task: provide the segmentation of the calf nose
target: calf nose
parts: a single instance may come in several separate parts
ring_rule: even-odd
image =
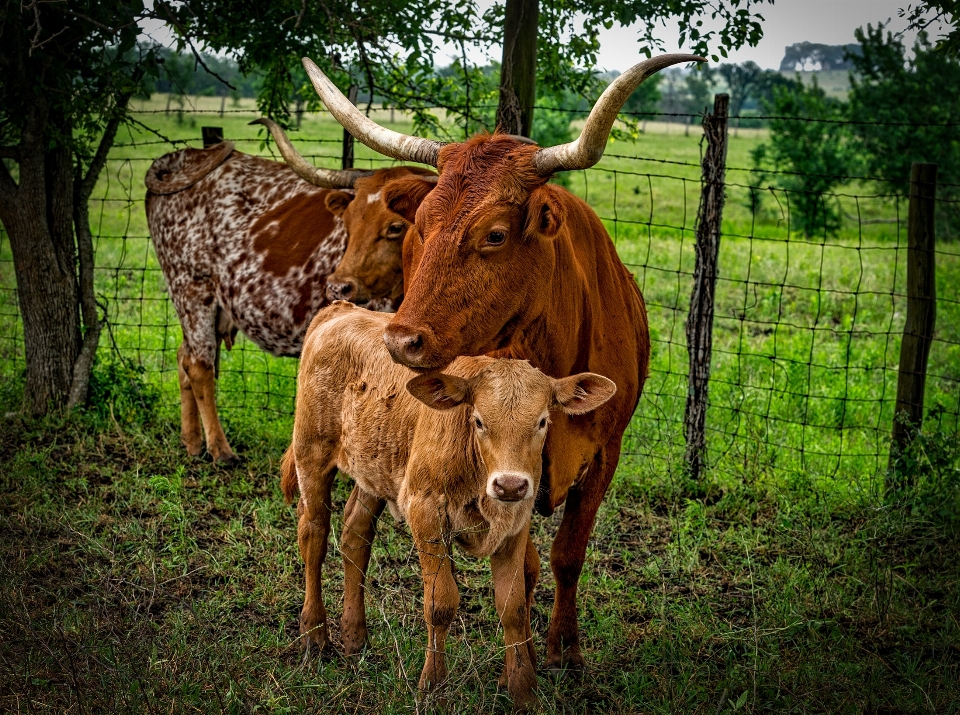
[[[493,479],[493,494],[499,501],[512,502],[519,501],[525,498],[529,490],[529,481],[526,477],[510,474],[502,474]]]
[[[330,300],[352,300],[356,292],[356,287],[354,283],[350,281],[328,281],[326,289],[327,298]]]
[[[391,325],[387,327],[383,338],[387,348],[395,362],[412,367],[420,367],[424,354],[424,343],[422,335],[416,330],[400,325]]]

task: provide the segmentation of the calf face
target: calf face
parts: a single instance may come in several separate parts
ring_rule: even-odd
[[[484,483],[477,488],[488,497],[499,502],[525,502],[533,499],[538,489],[541,475],[543,446],[549,423],[549,410],[558,409],[568,414],[582,414],[596,409],[613,396],[617,388],[610,379],[590,373],[582,373],[558,380],[545,375],[524,360],[496,360],[472,379],[438,373],[419,376],[408,382],[407,389],[414,397],[433,409],[445,410],[463,404],[471,405],[470,427],[484,473]]]

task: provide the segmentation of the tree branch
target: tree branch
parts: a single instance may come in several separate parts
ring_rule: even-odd
[[[117,96],[112,114],[105,128],[96,152],[87,171],[80,184],[77,198],[85,203],[90,197],[112,147],[119,127],[124,120],[127,107],[143,74],[142,68],[138,68],[133,75],[131,88],[121,93]]]
[[[116,96],[112,113],[106,125],[98,147],[87,171],[82,177],[78,166],[74,189],[74,227],[77,241],[80,299],[81,311],[85,332],[80,352],[74,364],[67,408],[72,409],[85,402],[87,398],[92,367],[106,315],[102,320],[98,318],[96,298],[94,292],[94,273],[95,259],[92,234],[89,222],[89,199],[112,147],[119,127],[126,115],[126,109],[138,83],[143,75],[143,68],[138,66],[133,75],[130,87]]]
[[[189,38],[189,34],[180,22],[176,18],[169,5],[162,0],[157,0],[156,4],[164,13],[168,22],[174,26],[180,34],[184,41],[191,51],[196,61],[206,72],[231,89],[236,91],[236,87],[208,67],[195,47],[193,43]]]
[[[18,187],[16,181],[14,180],[7,167],[1,160],[0,163],[0,203],[10,204],[14,201]]]

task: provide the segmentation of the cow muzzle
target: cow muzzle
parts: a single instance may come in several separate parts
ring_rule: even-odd
[[[326,295],[329,300],[342,300],[356,302],[357,292],[357,287],[356,282],[350,279],[334,279],[330,278],[327,282],[326,289]]]
[[[426,330],[421,331],[405,326],[391,323],[386,329],[383,340],[393,360],[398,363],[416,370],[429,370],[440,369],[449,364],[450,360],[444,360],[435,354],[428,347],[434,344],[432,333]]]
[[[492,498],[502,502],[518,502],[534,496],[534,492],[532,480],[529,476],[517,473],[496,472],[489,477],[487,484],[487,494]]]

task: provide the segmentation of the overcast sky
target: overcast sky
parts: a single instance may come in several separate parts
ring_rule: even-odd
[[[869,23],[891,20],[890,28],[897,32],[905,28],[906,22],[898,17],[898,9],[915,0],[776,0],[774,5],[765,4],[757,6],[763,18],[763,37],[757,47],[746,47],[730,55],[728,61],[740,63],[751,59],[764,68],[778,69],[787,46],[802,41],[837,45],[855,42],[854,30]],[[624,70],[642,58],[638,51],[636,28],[616,26],[600,33],[601,50],[598,59],[599,68],[603,70]],[[678,51],[679,32],[677,23],[673,22],[656,32],[666,51]],[[451,48],[444,48],[437,53],[437,64],[448,65],[455,50]],[[481,52],[471,53],[470,60],[484,64],[485,59]],[[499,60],[502,51],[499,47],[491,50],[492,58]],[[913,43],[913,35],[907,35],[908,45]],[[481,7],[489,4],[481,0]]]
[[[803,41],[836,45],[855,42],[854,30],[859,27],[891,19],[894,31],[904,30],[906,22],[898,17],[898,9],[905,6],[909,0],[776,0],[774,5],[761,5],[759,11],[765,19],[762,39],[756,47],[746,47],[730,55],[729,61],[738,63],[751,60],[765,68],[778,69],[786,46]],[[636,57],[636,32],[630,28],[616,27],[601,33],[601,51],[598,62],[602,69],[624,70],[633,63],[631,59]],[[677,51],[678,47],[678,29],[675,23],[658,33],[668,51]]]

